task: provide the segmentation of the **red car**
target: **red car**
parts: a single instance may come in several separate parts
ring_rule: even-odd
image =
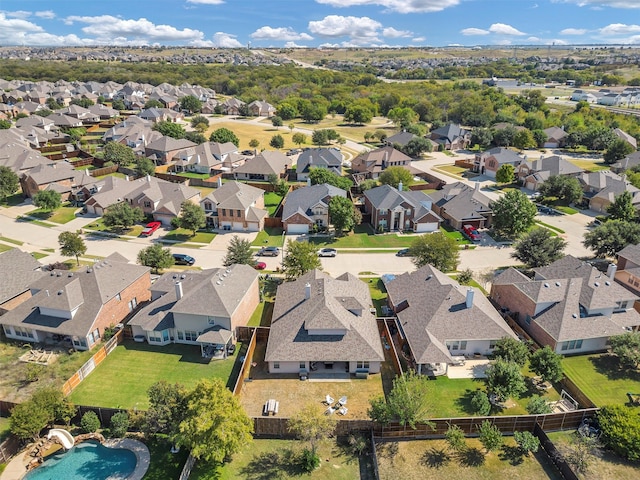
[[[256,262],[254,265],[254,269],[259,270],[264,270],[266,267],[267,266],[265,262]]]
[[[141,233],[142,236],[150,236],[161,226],[161,222],[155,221],[148,223]]]
[[[463,228],[464,233],[473,241],[479,241],[481,238],[479,233],[476,229],[476,228],[471,225],[464,225]]]

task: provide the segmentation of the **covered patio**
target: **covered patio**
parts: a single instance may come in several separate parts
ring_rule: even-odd
[[[201,354],[203,358],[223,359],[227,358],[227,349],[232,340],[232,332],[219,326],[215,326],[206,330],[199,335],[196,340],[200,344],[201,350]]]

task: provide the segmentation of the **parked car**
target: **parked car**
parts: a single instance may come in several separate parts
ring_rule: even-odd
[[[195,263],[195,259],[192,257],[188,255],[184,254],[174,253],[172,255],[174,259],[175,264],[180,265],[187,265],[191,266]]]
[[[270,256],[274,257],[278,256],[280,252],[278,247],[274,246],[267,246],[269,247],[264,247],[259,250],[258,253],[259,256]]]
[[[229,346],[228,344],[227,351],[228,355],[233,355],[236,349],[236,345],[234,344],[230,344]]]
[[[267,266],[265,262],[255,262],[254,267],[254,269],[259,270],[264,270],[266,267]]]
[[[463,228],[463,232],[473,241],[479,241],[481,237],[479,233],[476,228],[471,225],[464,225]]]
[[[292,156],[300,153],[303,151],[300,149],[292,149],[288,151],[287,151],[286,155],[288,156]]]
[[[250,155],[254,155],[255,153],[255,151],[253,150],[243,150],[241,153],[241,155],[249,156]]]
[[[143,236],[151,236],[156,230],[160,228],[161,224],[161,222],[157,221],[153,221],[149,223],[148,223],[142,231],[141,234]]]
[[[396,253],[396,256],[402,257],[405,256],[411,256],[411,252],[409,248],[405,248],[400,250]]]
[[[337,254],[337,250],[333,248],[324,248],[318,251],[318,256],[323,257],[335,257]]]

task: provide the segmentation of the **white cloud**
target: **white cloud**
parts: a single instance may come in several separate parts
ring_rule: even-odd
[[[569,42],[566,41],[562,39],[554,39],[550,41],[548,41],[546,42],[547,46],[548,44],[555,45],[569,45]]]
[[[47,11],[39,11],[35,12],[35,16],[40,18],[47,19],[53,19],[57,16],[56,15],[53,11],[49,10],[45,10]]]
[[[284,46],[286,48],[308,48],[308,46],[296,44],[295,42],[291,41],[290,42],[286,42]]]
[[[540,38],[535,36],[531,36],[525,39],[526,44],[527,43],[532,44],[538,44],[542,43],[542,42]]]
[[[316,0],[317,3],[326,4],[339,8],[342,7],[365,6],[377,5],[383,7],[387,10],[402,13],[422,13],[437,12],[460,4],[462,0]]]
[[[525,33],[521,32],[515,28],[509,25],[500,23],[495,23],[490,26],[489,31],[492,33],[503,35],[507,35],[520,36],[525,35]]]
[[[472,28],[474,27],[470,28],[467,28],[460,31],[461,34],[467,36],[484,35],[488,35],[490,32],[486,30],[478,28]]]
[[[416,37],[412,39],[412,42],[424,42],[426,39],[426,37]]]
[[[237,40],[235,35],[230,34],[222,32],[216,32],[213,36],[213,46],[220,48],[240,48],[245,46]]]
[[[586,29],[568,28],[567,29],[563,29],[560,33],[562,35],[584,35],[587,31]]]
[[[396,29],[392,27],[388,27],[383,29],[382,33],[384,37],[392,38],[396,38],[409,37],[412,35],[412,32],[404,30],[396,30]]]
[[[603,36],[612,36],[627,35],[631,33],[635,33],[640,32],[640,25],[629,25],[623,24],[617,23],[619,24],[611,24],[603,28],[599,29],[599,34]]]
[[[640,2],[637,0],[552,0],[556,2],[567,3],[574,3],[581,7],[588,6],[595,8],[597,8],[605,6],[617,8],[631,9],[640,8]]]
[[[222,4],[226,2],[223,0],[187,0],[187,3],[195,4],[216,5]]]
[[[321,37],[333,38],[345,36],[350,36],[353,40],[362,39],[372,39],[377,38],[378,30],[383,26],[378,22],[368,17],[361,17],[330,15],[319,21],[309,21],[308,28],[311,33]]]
[[[308,40],[313,40],[313,37],[305,33],[297,33],[292,28],[288,27],[273,28],[269,26],[263,26],[251,34],[250,37],[257,40],[276,40],[285,41]]]
[[[495,42],[493,43],[497,45],[504,45],[502,46],[511,45],[511,40],[507,39],[502,39]]]
[[[33,12],[27,11],[19,10],[17,11],[5,11],[4,14],[9,18],[14,18],[25,19],[31,16]]]

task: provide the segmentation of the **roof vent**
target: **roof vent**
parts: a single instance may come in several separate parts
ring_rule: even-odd
[[[182,274],[180,278],[184,280],[185,278],[186,280],[186,275]]]
[[[595,287],[599,287],[600,286],[599,282],[595,282],[594,285]]]
[[[62,295],[63,294],[63,290],[59,290],[57,293],[57,295]]]
[[[55,271],[51,271],[50,276],[55,276]]]
[[[219,279],[217,282],[216,280],[216,285],[221,285],[222,283]]]
[[[57,272],[57,277],[62,277],[62,272]]]
[[[548,283],[544,283],[544,285],[542,285],[546,288],[549,288],[549,284]]]
[[[69,278],[73,277],[73,273],[71,272],[69,272],[68,275]]]
[[[612,285],[611,284],[609,281],[605,281],[605,285],[608,286]]]
[[[561,285],[561,283],[559,282],[555,282],[555,285],[558,287],[562,286]]]
[[[426,280],[430,280],[433,276],[434,275],[430,274],[426,277]]]
[[[578,315],[575,313],[573,313],[572,316],[574,318],[578,318]]]
[[[177,279],[178,277],[177,273],[176,275],[175,273],[172,277],[173,279]]]

